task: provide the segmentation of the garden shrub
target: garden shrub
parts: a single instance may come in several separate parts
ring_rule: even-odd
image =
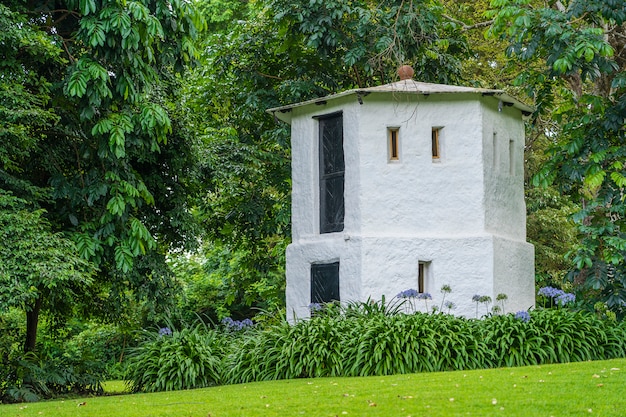
[[[561,308],[504,315],[490,315],[482,319],[467,319],[446,314],[398,313],[399,309],[369,303],[356,303],[343,307],[333,306],[291,326],[286,323],[249,333],[240,340],[225,362],[228,382],[233,383],[305,377],[362,376],[528,365],[626,357],[626,324],[600,319],[591,314]]]
[[[63,352],[64,356],[75,358],[80,361],[96,363],[98,367],[98,371],[102,374],[103,378],[122,379],[124,375],[122,359],[123,357],[123,351],[129,342],[127,335],[123,334],[117,326],[106,324],[97,324],[93,323],[88,325],[85,329],[65,342],[63,346]]]
[[[348,330],[347,321],[344,317],[331,315],[318,315],[308,323],[302,321],[293,326],[289,335],[288,343],[284,345],[281,353],[289,360],[288,377],[306,377],[339,376],[344,374],[344,361],[342,357],[342,352],[347,341],[345,335]]]
[[[557,361],[556,351],[551,340],[552,336],[541,331],[539,327],[529,321],[521,320],[512,315],[494,315],[479,322],[481,329],[481,334],[493,357],[492,367],[535,365],[541,363],[551,363]]]
[[[565,309],[547,309],[530,312],[530,321],[517,320],[513,315],[491,317],[483,322],[484,334],[487,343],[496,354],[495,366],[518,366],[549,363],[561,363],[577,361],[607,359],[626,356],[626,342],[622,324],[600,319],[594,315],[583,312],[575,312]]]
[[[94,363],[86,361],[74,361],[67,357],[39,355],[34,352],[30,352],[8,362],[9,378],[5,381],[6,387],[2,395],[2,400],[8,402],[35,401],[71,394],[99,394],[103,393],[102,382],[102,375],[96,371],[97,367]]]
[[[186,327],[180,330],[172,330],[164,328],[157,332],[144,332],[145,340],[136,347],[129,350],[127,369],[127,378],[129,386],[133,392],[143,391],[150,392],[200,388],[220,384],[222,380],[222,359],[224,355],[225,343],[225,336],[215,330],[209,329],[204,324],[198,324],[192,327]]]
[[[44,316],[36,352],[23,353],[25,318],[24,313],[12,308],[0,315],[0,386],[0,402],[11,402],[34,401],[70,394],[94,394],[101,393],[104,367],[98,355],[79,354],[71,346],[73,338],[54,337],[48,330],[48,323]]]
[[[401,313],[402,304],[368,303],[352,303],[345,306],[331,305],[313,311],[311,319],[299,321],[293,325],[283,322],[263,328],[229,320],[224,321],[222,332],[199,327],[159,334],[154,332],[130,355],[129,376],[133,390],[151,391],[199,387],[222,383],[234,383],[310,377],[362,376],[514,366],[626,357],[626,324],[601,319],[591,314],[561,308],[504,315],[490,315],[480,319],[469,319],[441,313]]]
[[[282,347],[288,344],[292,328],[288,323],[284,322],[280,324],[271,326],[266,329],[245,333],[233,341],[229,350],[230,354],[225,359],[225,379],[227,383],[243,383],[257,381],[263,381],[288,378],[289,359],[282,355]]]
[[[431,329],[422,327],[419,319],[421,314],[414,315],[405,315],[389,316],[381,315],[355,321],[360,331],[360,335],[356,334],[356,341],[346,355],[346,362],[351,363],[349,375],[361,376],[374,375],[386,375],[394,373],[406,373],[436,370],[436,343]]]
[[[286,323],[273,326],[265,330],[256,331],[244,336],[244,340],[227,359],[229,369],[227,380],[232,383],[248,382],[252,381],[331,376],[344,376],[343,346],[346,341],[345,332],[349,330],[347,320],[342,316],[319,315],[308,321],[302,321],[292,326]]]

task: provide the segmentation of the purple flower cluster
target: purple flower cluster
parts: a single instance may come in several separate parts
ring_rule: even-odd
[[[235,320],[229,317],[225,317],[221,322],[225,326],[227,330],[240,331],[254,326],[253,321],[249,319],[245,319],[241,321]]]
[[[453,301],[448,301],[446,302],[445,302],[444,306],[449,310],[455,309],[456,307],[455,303],[451,302]]]
[[[312,303],[308,305],[308,308],[311,313],[316,312],[322,310],[323,307],[322,304],[318,303]]]
[[[515,315],[515,319],[517,319],[521,321],[526,322],[530,321],[531,318],[529,312],[527,311],[518,311]]]
[[[165,327],[159,329],[158,333],[160,337],[165,336],[170,336],[172,335],[172,331],[169,327]]]
[[[426,292],[427,293],[419,293],[417,297],[418,299],[423,300],[432,300],[432,298],[431,294]]]
[[[560,305],[563,305],[574,302],[576,298],[574,294],[572,293],[563,293],[556,298],[556,302]]]
[[[476,294],[472,297],[472,301],[477,302],[477,303],[481,301],[482,296],[478,294]]]
[[[408,289],[401,292],[396,295],[396,298],[417,298],[419,295],[418,291],[414,289]]]
[[[575,302],[575,295],[571,293],[567,293],[560,289],[555,288],[547,286],[548,287],[543,287],[539,290],[538,295],[544,296],[548,298],[553,299],[557,304],[562,306],[571,302]]]

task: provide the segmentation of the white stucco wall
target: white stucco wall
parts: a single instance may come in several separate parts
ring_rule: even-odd
[[[506,313],[515,312],[523,310],[527,310],[535,305],[534,255],[534,246],[526,242],[512,240],[494,235],[494,268],[493,275],[494,289],[492,298],[495,300],[496,295],[504,292],[508,297],[505,306]]]
[[[373,94],[365,98],[359,125],[359,150],[361,167],[359,200],[361,204],[362,222],[362,232],[364,236],[390,235],[441,235],[465,233],[479,234],[484,228],[484,213],[482,206],[483,185],[481,115],[480,103],[462,96],[453,99],[437,96],[425,98],[415,95],[389,103],[389,94]],[[389,161],[387,149],[387,129],[390,125],[399,127],[400,157],[399,161]],[[431,150],[431,133],[433,127],[441,127],[440,142],[442,154],[440,160],[433,160]]]
[[[515,240],[526,241],[526,210],[524,198],[524,156],[525,134],[520,111],[512,107],[503,107],[499,110],[497,100],[483,98],[483,146],[485,150],[484,165],[484,173],[485,191],[484,198],[486,226],[485,230],[496,235],[508,237]]]
[[[428,262],[428,277],[425,290],[434,296],[429,306],[441,304],[441,285],[450,285],[453,292],[445,297],[457,305],[453,313],[471,317],[475,316],[476,304],[470,300],[474,294],[489,295],[494,299],[498,293],[506,293],[509,298],[505,307],[518,310],[534,305],[534,257],[532,245],[525,242],[525,210],[523,196],[523,160],[524,132],[519,109],[505,107],[499,112],[497,99],[471,94],[421,96],[372,93],[364,98],[360,105],[353,94],[323,103],[293,108],[291,116],[292,134],[292,243],[287,250],[287,319],[309,316],[311,264],[340,261],[340,296],[342,301],[391,298],[401,291],[417,287],[418,262]],[[345,173],[345,224],[343,232],[319,235],[319,178],[318,121],[312,117],[331,113],[343,110]],[[400,161],[388,161],[387,130],[390,126],[399,128]],[[441,159],[434,161],[431,154],[431,129],[441,127]],[[493,131],[507,146],[497,146],[499,154],[494,156]],[[513,154],[509,159],[510,140]],[[512,159],[514,170],[508,165]]]

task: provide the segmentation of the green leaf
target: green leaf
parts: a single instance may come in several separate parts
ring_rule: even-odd
[[[70,76],[67,86],[67,91],[70,96],[82,97],[86,92],[87,86],[86,77],[84,73],[79,70],[75,70]]]
[[[586,176],[584,180],[584,184],[591,189],[595,189],[601,186],[606,176],[606,171],[600,169],[587,175]]]
[[[129,272],[133,266],[133,257],[132,253],[126,243],[123,242],[114,248],[115,255],[116,268],[125,273]]]
[[[126,204],[123,197],[120,194],[116,194],[109,200],[106,207],[109,213],[113,215],[121,216],[125,212],[126,208]]]
[[[79,9],[82,14],[86,16],[97,11],[97,8],[95,0],[79,0]]]
[[[612,172],[610,175],[611,178],[615,183],[618,187],[622,188],[626,187],[626,176],[618,172]]]

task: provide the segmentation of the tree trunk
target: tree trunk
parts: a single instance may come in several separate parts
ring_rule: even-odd
[[[31,310],[26,312],[26,338],[24,346],[24,352],[31,352],[35,351],[36,345],[37,334],[38,326],[38,321],[41,308],[42,301],[42,297],[43,296],[39,295],[34,304]]]

